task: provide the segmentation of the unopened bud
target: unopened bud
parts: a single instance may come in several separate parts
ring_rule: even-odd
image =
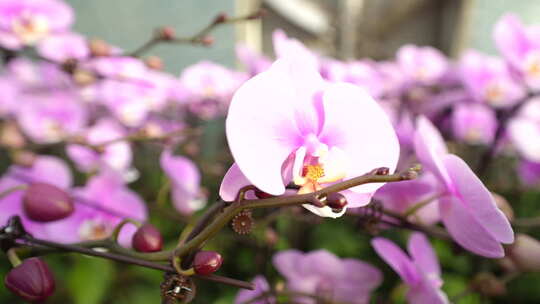
[[[14,122],[7,122],[2,125],[0,136],[0,143],[4,146],[11,148],[16,148],[16,149],[24,147],[26,143],[26,141],[20,130]]]
[[[265,237],[266,243],[270,246],[275,246],[279,240],[279,236],[275,230],[269,227],[265,230]]]
[[[163,239],[159,230],[154,226],[148,223],[146,223],[139,228],[133,236],[132,241],[132,247],[136,250],[140,252],[153,252],[160,251],[163,246]]]
[[[111,49],[110,45],[103,40],[99,39],[91,39],[88,44],[89,44],[89,49],[92,56],[97,56],[95,57],[103,56],[107,56],[111,55]]]
[[[227,14],[223,12],[219,14],[215,17],[214,22],[214,24],[224,23],[228,18]]]
[[[82,69],[75,69],[73,72],[72,77],[74,81],[77,85],[84,86],[86,86],[95,83],[96,79],[96,76],[90,71]]]
[[[507,218],[511,221],[514,219],[514,212],[511,206],[505,198],[500,195],[496,193],[492,192],[492,195],[498,208],[502,211]]]
[[[254,192],[256,197],[260,199],[265,199],[274,197],[274,196],[259,189],[255,189]]]
[[[39,222],[48,222],[60,220],[69,216],[74,211],[74,207],[72,199],[68,193],[61,189],[53,185],[44,183],[31,183],[23,196],[23,208],[25,213],[31,220]]]
[[[161,58],[157,56],[148,56],[144,61],[146,66],[152,69],[157,70],[162,70],[163,68],[163,62]]]
[[[508,247],[507,255],[512,261],[519,270],[523,271],[536,272],[540,271],[540,242],[537,240],[525,234],[517,234],[514,243]]]
[[[223,260],[220,254],[214,251],[199,251],[195,256],[193,264],[193,267],[196,273],[200,275],[208,275],[213,273],[221,267]]]
[[[406,180],[412,180],[417,178],[418,176],[418,172],[414,170],[409,170],[402,173],[401,174],[401,179]]]
[[[29,167],[33,166],[35,159],[36,161],[36,156],[33,152],[25,150],[17,150],[11,155],[12,159],[12,162],[17,165],[25,167]]]
[[[370,173],[374,175],[388,175],[390,170],[388,167],[379,167],[381,168],[377,168],[371,171]]]
[[[19,265],[9,271],[4,280],[5,286],[13,293],[29,302],[40,302],[46,300],[55,291],[55,284],[54,277],[47,264],[37,257],[33,257],[25,260]]]
[[[342,209],[347,206],[347,200],[345,196],[339,193],[336,192],[328,194],[326,200],[327,200],[326,204],[335,212],[341,212]]]
[[[205,36],[200,39],[201,44],[204,46],[211,46],[214,42],[214,38],[211,36]]]
[[[156,32],[156,35],[159,39],[169,41],[174,39],[176,34],[174,28],[173,28],[169,26],[163,26],[165,27],[158,28]]]
[[[249,16],[248,17],[247,19],[249,20],[258,19],[263,17],[267,15],[267,11],[263,9],[261,9]]]
[[[490,273],[484,272],[477,274],[471,283],[471,288],[476,291],[486,296],[491,297],[501,296],[506,294],[506,287],[503,281],[502,281]]]

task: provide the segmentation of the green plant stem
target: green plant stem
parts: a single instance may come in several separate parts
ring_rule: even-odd
[[[116,243],[118,239],[118,237],[123,227],[128,224],[132,224],[139,228],[142,226],[142,223],[133,219],[125,218],[115,227],[111,234],[111,238],[112,242]]]
[[[94,241],[76,244],[62,244],[34,238],[29,236],[25,236],[19,239],[23,242],[18,245],[49,247],[64,252],[73,252],[111,260],[123,263],[169,272],[175,272],[174,268],[167,264],[163,264],[141,259],[133,256],[127,256],[115,253],[97,251],[89,248],[85,248],[84,246],[110,248],[106,246],[119,246],[114,244],[111,245],[110,240],[102,241]],[[241,288],[254,290],[253,284],[246,282],[226,277],[215,275],[206,275],[208,276],[195,275],[196,278],[229,285]]]
[[[428,205],[433,202],[442,195],[438,194],[436,194],[415,204],[409,208],[403,213],[403,217],[407,218],[412,215],[413,215],[422,208]]]
[[[178,257],[183,257],[187,254],[201,247],[205,242],[216,234],[235,216],[243,210],[247,209],[284,207],[309,203],[313,197],[322,197],[334,192],[338,192],[356,186],[369,183],[376,183],[393,182],[414,179],[416,174],[403,174],[399,173],[391,175],[379,175],[369,174],[361,176],[329,186],[315,192],[301,195],[281,196],[271,198],[254,200],[245,200],[232,203],[206,227],[194,237],[181,246],[176,248],[174,255]]]
[[[15,250],[15,248],[11,248],[6,252],[7,256],[8,260],[9,260],[13,267],[15,267],[21,264],[22,263]]]

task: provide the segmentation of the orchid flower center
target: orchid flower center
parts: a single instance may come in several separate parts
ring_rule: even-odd
[[[12,29],[14,33],[18,36],[21,41],[28,45],[35,43],[47,35],[49,31],[49,25],[47,20],[45,17],[38,15],[32,15],[29,13],[23,13],[20,18],[14,20],[12,24]]]
[[[313,135],[308,135],[305,140],[304,145],[295,152],[295,158],[293,168],[293,182],[300,187],[298,193],[302,194],[314,192],[323,188],[325,184],[336,182],[342,180],[346,175],[345,156],[342,150],[336,147],[329,149],[327,145],[321,142]]]
[[[489,84],[486,89],[485,96],[485,97],[489,103],[493,105],[497,105],[501,103],[504,99],[504,93],[503,89],[499,83],[495,82]]]
[[[527,76],[529,76],[533,78],[539,78],[540,76],[540,53],[536,52],[529,53],[525,60],[525,69]]]
[[[109,226],[104,223],[100,221],[90,220],[86,220],[81,226],[79,232],[81,239],[86,240],[100,240],[109,237],[111,230]]]

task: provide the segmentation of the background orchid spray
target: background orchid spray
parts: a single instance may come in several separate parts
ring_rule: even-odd
[[[534,303],[540,301],[535,277],[540,268],[539,219],[530,216],[539,209],[528,202],[537,198],[540,179],[540,119],[538,96],[538,43],[536,26],[526,26],[514,15],[501,16],[492,33],[502,56],[490,56],[471,49],[452,60],[433,47],[406,44],[384,62],[362,57],[347,62],[316,53],[284,31],[276,30],[272,36],[275,59],[238,45],[237,56],[247,68],[241,72],[205,59],[171,75],[160,58],[146,55],[156,44],[212,45],[211,32],[219,26],[262,18],[260,11],[236,17],[219,14],[195,35],[183,37],[170,27],[159,27],[148,41],[132,51],[72,31],[73,10],[61,0],[0,0],[0,47],[4,66],[0,74],[0,187],[0,272],[5,275],[0,291],[0,302],[47,301],[54,303],[274,303],[505,303],[511,301]],[[398,247],[408,239],[407,253]]]

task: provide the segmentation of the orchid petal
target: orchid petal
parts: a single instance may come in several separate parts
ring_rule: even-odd
[[[497,207],[492,195],[479,179],[462,159],[454,155],[450,154],[444,157],[443,162],[458,194],[471,213],[486,230],[490,232],[495,239],[503,243],[512,243],[514,240],[514,234],[511,226],[508,220],[502,211]]]
[[[423,165],[433,173],[444,183],[449,187],[451,187],[451,182],[447,172],[442,163],[442,156],[448,153],[445,143],[441,135],[434,125],[424,116],[417,117],[417,130],[414,136],[414,146],[417,157]]]
[[[442,220],[446,228],[454,240],[464,248],[476,254],[490,258],[500,258],[504,256],[504,250],[500,243],[481,225],[471,212],[458,198],[451,196],[440,197],[440,212]]]
[[[323,95],[325,121],[320,137],[321,141],[329,146],[340,148],[348,157],[348,167],[347,178],[357,177],[379,167],[388,167],[392,172],[396,167],[399,156],[399,145],[397,137],[390,121],[383,109],[361,88],[351,84],[342,83],[329,85]],[[350,188],[355,192],[362,193],[373,192],[383,185],[383,183],[373,183]]]
[[[428,240],[424,234],[416,232],[412,234],[409,240],[408,245],[408,251],[413,260],[414,264],[420,267],[423,272],[429,275],[435,275],[440,276],[441,272],[439,263],[436,255]]]
[[[242,173],[256,186],[263,191],[275,195],[282,195],[285,190],[282,174],[282,165],[289,155],[301,145],[301,136],[309,124],[315,132],[319,122],[312,99],[299,98],[294,86],[294,81],[290,75],[292,68],[291,63],[285,60],[278,60],[269,70],[252,78],[242,85],[233,97],[226,122],[226,129],[229,145],[234,158]],[[313,114],[296,115],[307,109],[306,113],[311,107]],[[281,102],[278,107],[275,102]],[[300,117],[301,122],[297,122]]]
[[[411,260],[403,251],[403,250],[396,245],[391,241],[385,238],[377,237],[370,242],[377,253],[401,278],[406,284],[410,285],[414,284],[420,280],[420,275],[416,267]]]

